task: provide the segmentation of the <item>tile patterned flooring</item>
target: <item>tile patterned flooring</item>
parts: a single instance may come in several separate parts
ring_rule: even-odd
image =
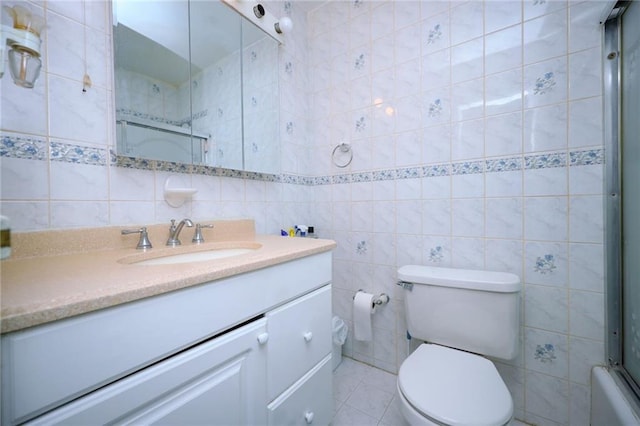
[[[343,361],[333,373],[334,411],[332,426],[409,426],[400,413],[396,393],[396,375],[384,371],[343,356]],[[525,423],[514,420],[510,426],[526,426]]]

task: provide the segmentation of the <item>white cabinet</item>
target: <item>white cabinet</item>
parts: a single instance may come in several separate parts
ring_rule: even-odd
[[[322,395],[332,395],[332,382],[331,355],[332,349],[331,326],[331,286],[326,286],[267,313],[270,342],[268,349],[268,394],[271,401],[269,405],[269,424],[274,425],[302,425],[306,424],[325,425],[330,422],[333,411],[333,398],[323,398]]]
[[[268,349],[268,390],[269,398],[273,399],[301,377],[332,351],[331,328],[331,288],[326,286],[267,313],[270,343]]]
[[[12,333],[2,335],[1,424],[7,426],[29,422],[47,424],[149,423],[227,425],[298,424],[301,412],[313,411],[313,424],[328,424],[332,412],[331,369],[323,367],[331,350],[331,252],[325,252],[254,271]]]
[[[224,335],[206,342],[108,386],[33,421],[32,425],[82,425],[115,423],[119,424],[208,425],[253,425],[266,424],[266,414],[262,407],[266,402],[265,398],[266,380],[266,349],[257,338],[266,332],[266,319],[260,319]]]

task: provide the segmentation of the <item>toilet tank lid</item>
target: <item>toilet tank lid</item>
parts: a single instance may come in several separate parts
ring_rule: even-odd
[[[427,284],[437,286],[479,290],[497,292],[510,293],[519,292],[521,288],[520,280],[518,276],[512,273],[476,270],[437,267],[418,265],[405,265],[398,269],[398,280],[419,284]]]

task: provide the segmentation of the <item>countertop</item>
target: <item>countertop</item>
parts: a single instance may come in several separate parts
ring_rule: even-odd
[[[90,249],[59,253],[55,250],[50,250],[44,255],[29,256],[19,250],[19,256],[1,261],[1,332],[6,333],[90,312],[255,270],[303,257],[332,250],[337,244],[331,240],[260,235],[249,233],[234,233],[234,240],[222,240],[218,239],[198,245],[186,243],[176,249],[156,244],[153,249],[145,252],[135,249],[136,237],[126,239],[127,248],[118,247],[100,250]],[[241,247],[249,242],[261,244],[260,248],[248,253],[216,260],[166,265],[139,265],[125,263],[135,258],[157,257],[163,254],[179,253],[206,250],[219,247]]]

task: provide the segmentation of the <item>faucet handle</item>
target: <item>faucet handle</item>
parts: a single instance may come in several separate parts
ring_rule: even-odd
[[[202,230],[202,228],[213,228],[214,226],[213,224],[203,225],[198,223],[197,225],[196,223],[196,228],[192,242],[193,243],[199,244],[204,242],[205,241],[203,237]]]
[[[135,233],[139,233],[140,237],[136,249],[149,249],[153,247],[148,237],[147,227],[142,227],[138,229],[127,229],[121,230],[121,234],[124,235]]]

